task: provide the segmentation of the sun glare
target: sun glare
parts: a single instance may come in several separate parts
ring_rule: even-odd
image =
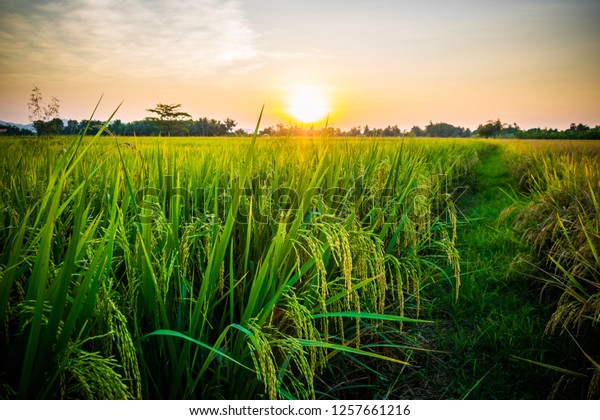
[[[319,121],[326,117],[330,110],[325,96],[320,92],[315,89],[305,89],[294,92],[289,99],[288,108],[288,113],[294,118],[303,123],[309,123]]]

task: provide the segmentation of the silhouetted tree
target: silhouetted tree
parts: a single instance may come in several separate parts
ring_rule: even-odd
[[[71,119],[69,119],[61,132],[61,134],[73,135],[78,133],[79,124],[77,120]]]
[[[478,126],[477,131],[479,137],[483,137],[487,138],[492,137],[496,137],[502,130],[504,126],[499,119],[497,120],[490,120],[485,124]]]
[[[223,123],[225,125],[227,134],[228,133],[231,133],[232,129],[237,126],[237,122],[232,119],[228,118],[226,118]]]
[[[433,123],[431,122],[426,126],[424,131],[424,135],[428,137],[440,137],[444,138],[451,137],[470,137],[471,131],[462,127],[457,127],[451,124],[446,123],[442,122],[437,123]]]
[[[180,111],[182,104],[164,104],[158,103],[155,108],[145,110],[154,113],[158,115],[158,117],[147,117],[146,120],[154,123],[161,133],[165,131],[168,136],[172,134],[187,134],[189,131],[182,122],[187,119],[191,120],[191,115],[186,112]]]
[[[361,127],[354,127],[350,129],[347,134],[348,134],[348,136],[356,137],[361,135]]]
[[[423,129],[422,129],[418,126],[413,126],[409,132],[409,133],[413,133],[411,135],[415,137],[424,137],[425,135],[425,133]]]

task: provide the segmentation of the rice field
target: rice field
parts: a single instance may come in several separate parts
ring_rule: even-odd
[[[566,366],[554,366],[549,368],[566,372],[561,381],[567,382],[576,378],[583,378],[587,386],[586,398],[600,398],[600,355],[597,344],[600,339],[600,243],[600,145],[596,142],[538,142],[512,145],[510,164],[521,187],[528,192],[528,198],[525,202],[506,209],[506,213],[516,213],[514,226],[521,235],[522,243],[529,245],[528,252],[515,261],[528,276],[542,285],[540,299],[552,308],[552,314],[545,326],[545,335],[564,335],[574,346],[573,353],[579,356],[566,362],[573,366],[572,370],[566,370]]]
[[[468,222],[457,205],[461,185],[471,185],[482,156],[498,144],[470,139],[278,138],[134,138],[80,136],[32,141],[0,139],[1,224],[0,229],[0,395],[4,398],[53,399],[217,399],[354,398],[368,388],[371,398],[398,398],[397,384],[415,372],[423,354],[445,350],[422,338],[439,321],[432,310],[441,298],[461,305],[461,230]],[[598,181],[598,153],[530,151],[506,145],[506,161],[523,186],[523,199],[509,210],[532,254],[515,258],[515,267],[527,260],[527,281],[544,283],[554,291],[556,310],[548,321],[547,333],[588,337],[598,330]],[[596,395],[600,373],[594,354],[579,352],[583,371],[570,365],[562,370],[588,378],[589,396]],[[430,296],[433,284],[442,296]],[[562,198],[574,199],[566,209]]]

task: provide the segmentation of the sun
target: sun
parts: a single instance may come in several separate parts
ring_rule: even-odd
[[[287,112],[294,118],[303,123],[310,123],[319,121],[325,118],[328,114],[330,110],[326,97],[319,91],[313,88],[305,88],[296,91],[289,97]]]

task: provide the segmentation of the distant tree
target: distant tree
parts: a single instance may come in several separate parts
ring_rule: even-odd
[[[49,135],[50,134],[59,134],[64,128],[64,122],[59,118],[53,118],[53,119],[47,122],[46,125],[46,129]]]
[[[400,137],[402,134],[402,130],[396,125],[392,126],[388,125],[384,130],[383,128],[382,133],[381,133],[383,137]]]
[[[250,135],[244,130],[245,129],[240,128],[234,131],[236,132],[232,133],[237,137],[246,137]]]
[[[321,132],[321,136],[326,137],[336,137],[341,136],[341,131],[339,128],[329,127],[325,127],[327,128],[323,128]]]
[[[225,125],[227,133],[231,133],[233,129],[233,128],[237,126],[237,122],[232,119],[228,118],[226,118],[223,123]]]
[[[61,128],[62,122],[59,118],[59,113],[60,105],[59,100],[54,96],[49,104],[45,104],[41,90],[36,86],[34,86],[28,103],[29,115],[29,119],[33,124],[38,136],[57,134]],[[56,120],[60,121],[60,126],[58,123]]]
[[[521,130],[517,123],[512,123],[514,124],[501,124],[501,129],[499,133],[499,136],[503,138],[509,138],[516,137],[517,135]]]
[[[160,131],[154,124],[146,120],[141,121],[135,121],[128,124],[126,132],[126,135],[151,136],[159,135]]]
[[[571,131],[578,132],[582,132],[590,130],[590,127],[584,124],[580,123],[578,124],[572,123],[570,126],[569,130]]]
[[[79,129],[79,123],[76,121],[78,120],[70,119],[67,122],[66,126],[61,130],[61,134],[72,135],[77,134]]]
[[[361,127],[353,127],[349,130],[348,135],[352,137],[357,137],[361,135]]]
[[[424,137],[425,135],[425,131],[418,126],[413,126],[409,132],[411,136],[418,137]]]
[[[0,124],[0,134],[11,136],[30,136],[34,134],[31,130],[23,128],[17,127],[13,125]]]
[[[104,122],[100,120],[81,120],[78,125],[77,133],[81,133],[85,132],[87,136],[88,135],[93,135],[97,134],[100,129],[104,124]]]
[[[191,120],[191,115],[186,112],[180,111],[182,104],[164,104],[158,103],[155,108],[145,110],[158,115],[158,117],[147,117],[146,121],[154,123],[161,133],[164,132],[169,136],[172,134],[186,134],[190,131],[181,123],[185,120]]]
[[[183,118],[191,118],[191,114],[178,110],[183,105],[179,104],[163,104],[159,103],[156,107],[151,109],[147,109],[148,112],[156,113],[159,117],[160,120],[179,120]]]
[[[497,134],[499,134],[505,126],[500,120],[500,119],[495,120],[497,121],[493,121],[494,127],[496,131]]]
[[[260,130],[258,134],[261,136],[273,136],[275,135],[275,131],[274,127],[270,126],[271,127],[266,127]]]
[[[487,138],[492,137],[496,137],[503,130],[504,126],[499,119],[497,120],[490,120],[485,124],[478,126],[477,131],[479,137],[483,137]]]
[[[109,132],[115,135],[126,135],[127,125],[123,123],[120,119],[116,119],[111,122],[107,127]]]
[[[293,136],[294,134],[294,128],[290,125],[291,126],[286,126],[281,123],[277,123],[279,124],[276,124],[275,135],[278,136],[282,137]]]
[[[492,124],[486,123],[486,124],[478,126],[477,131],[479,137],[483,137],[488,138],[494,136],[495,136],[496,132],[495,128]]]
[[[182,124],[185,124],[189,134],[196,136],[205,136],[209,137],[214,136],[225,136],[233,133],[233,129],[238,123],[227,117],[223,122],[212,118],[210,119],[205,117],[194,121],[183,121]]]
[[[425,128],[424,132],[425,136],[430,137],[470,137],[471,131],[462,127],[457,127],[451,124],[446,123],[442,122],[434,123],[430,122]]]
[[[561,131],[556,129],[542,128],[533,128],[526,130],[522,130],[515,134],[515,137],[523,139],[576,139],[585,140],[600,139],[600,125],[593,128],[581,123],[577,124],[572,123],[567,130]]]

